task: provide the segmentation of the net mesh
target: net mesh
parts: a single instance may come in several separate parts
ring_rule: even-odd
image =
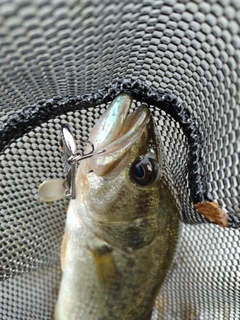
[[[110,91],[113,84],[127,79],[131,82],[137,79],[156,92],[174,94],[184,102],[190,112],[198,121],[202,132],[204,165],[208,194],[226,209],[231,221],[239,224],[240,208],[239,176],[240,130],[239,88],[240,62],[240,1],[176,1],[172,0],[150,1],[76,1],[21,1],[0,3],[0,35],[1,39],[0,62],[1,89],[0,94],[0,126],[3,142],[7,132],[10,138],[0,156],[0,210],[0,319],[51,319],[61,276],[59,261],[60,245],[63,233],[68,200],[62,200],[49,205],[38,201],[37,191],[39,184],[45,180],[63,176],[63,167],[59,145],[60,123],[68,123],[80,149],[93,125],[108,104],[97,100],[97,95],[102,88],[108,87]],[[239,302],[239,253],[239,229],[224,229],[208,223],[189,225],[182,223],[182,231],[172,268],[159,294],[151,319],[235,319],[240,317]],[[170,167],[174,176],[182,207],[182,220],[192,223],[206,222],[192,207],[187,163],[189,152],[189,144],[180,124],[167,113],[154,104],[149,104],[159,128]],[[91,93],[94,102],[92,106],[66,108],[64,113],[65,98],[83,97]],[[19,115],[20,122],[30,114],[36,110],[37,124],[29,120],[27,130],[18,125],[13,115]],[[48,117],[49,99],[59,101],[55,109],[62,108],[61,113]],[[134,105],[141,103],[135,99]]]

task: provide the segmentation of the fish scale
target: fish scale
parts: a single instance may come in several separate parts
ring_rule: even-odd
[[[67,215],[64,238],[62,246],[62,278],[54,316],[54,320],[113,320],[150,320],[154,301],[171,265],[176,246],[179,230],[179,213],[175,201],[176,194],[169,179],[169,172],[165,158],[163,154],[153,119],[148,108],[144,106],[127,116],[126,108],[131,108],[132,98],[127,94],[122,94],[113,102],[93,129],[94,134],[90,134],[91,140],[96,136],[98,140],[96,149],[104,146],[105,152],[81,161],[76,175],[76,199],[70,201]],[[122,118],[120,123],[116,120],[117,126],[109,128],[109,115]],[[109,131],[107,144],[100,140],[102,127]],[[136,164],[140,165],[144,174],[136,175],[134,168]],[[102,169],[97,173],[94,168],[97,163]],[[116,103],[121,105],[116,109]],[[105,140],[106,132],[102,135]],[[127,129],[123,126],[127,122]]]

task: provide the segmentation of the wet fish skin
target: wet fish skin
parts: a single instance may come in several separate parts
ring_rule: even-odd
[[[68,210],[61,255],[63,274],[54,316],[54,320],[121,320],[150,320],[155,298],[171,264],[177,242],[179,223],[178,209],[175,203],[175,196],[160,140],[151,115],[147,107],[135,112],[131,116],[127,116],[126,108],[130,107],[132,100],[129,95],[123,94],[118,97],[103,116],[93,130],[90,139],[94,144],[96,149],[105,148],[106,152],[98,156],[82,161],[78,169],[76,181],[77,187],[77,198],[71,201]],[[150,182],[143,185],[136,183],[134,173],[134,164],[139,161],[145,161],[152,169]],[[109,123],[109,114],[113,119]],[[109,126],[113,122],[115,127]]]

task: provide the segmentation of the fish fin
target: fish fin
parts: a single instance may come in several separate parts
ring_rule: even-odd
[[[67,251],[68,239],[68,233],[66,229],[65,230],[61,246],[61,268],[63,273],[65,269],[66,255]]]
[[[94,261],[99,281],[106,287],[110,287],[116,283],[117,279],[117,272],[115,263],[111,253],[113,249],[106,245],[102,245],[102,246],[92,249],[94,248],[88,248],[91,253],[92,256]]]

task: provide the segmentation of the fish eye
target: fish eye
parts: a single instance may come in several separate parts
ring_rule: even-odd
[[[140,185],[144,186],[148,184],[153,181],[154,177],[154,164],[152,159],[148,158],[142,158],[144,159],[139,159],[133,163],[130,169],[130,176],[133,181]]]

